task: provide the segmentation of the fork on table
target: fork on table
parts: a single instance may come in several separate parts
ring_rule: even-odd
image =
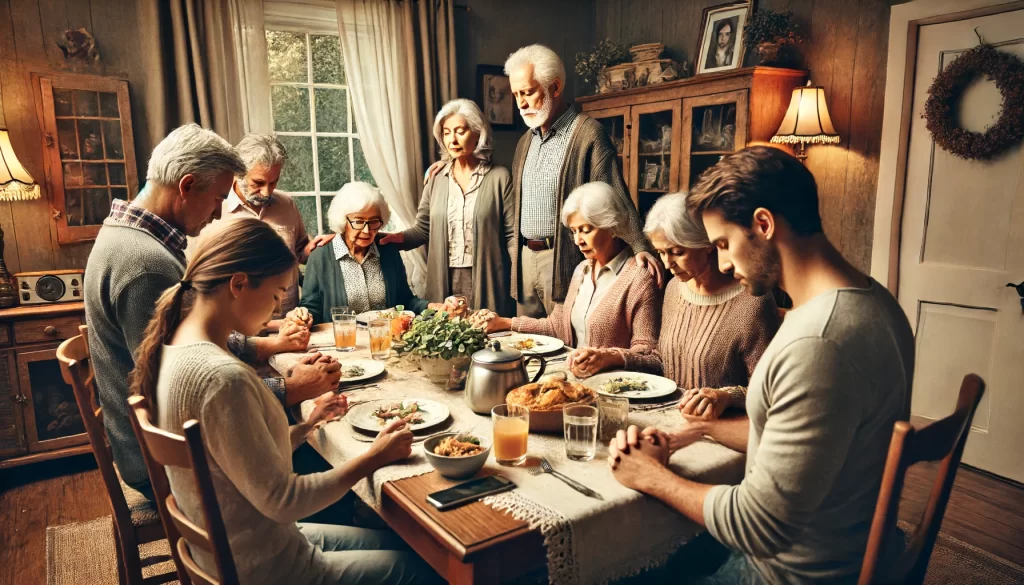
[[[546,458],[540,458],[540,465],[525,468],[532,475],[538,475],[548,473],[553,475],[583,495],[603,501],[604,499],[599,493],[553,469]]]

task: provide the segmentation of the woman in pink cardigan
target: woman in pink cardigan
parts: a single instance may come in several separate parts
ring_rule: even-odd
[[[570,354],[567,366],[576,377],[588,377],[604,371],[625,369],[661,374],[662,362],[657,352],[661,305],[660,291],[653,277],[634,261],[634,253],[620,236],[619,230],[628,226],[628,210],[609,184],[594,181],[576,188],[564,202],[561,212],[562,223],[568,228],[585,259],[575,269],[564,304],[556,305],[550,316],[540,319],[525,317],[510,318],[494,317],[488,323],[487,332],[507,330],[557,337],[569,346],[577,348]]]

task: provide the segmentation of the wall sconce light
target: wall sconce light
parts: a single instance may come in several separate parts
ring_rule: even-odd
[[[800,144],[796,157],[803,162],[807,159],[806,144],[839,144],[840,138],[833,125],[828,109],[823,88],[819,86],[813,86],[809,80],[806,86],[795,88],[786,114],[778,130],[771,139],[771,143]]]
[[[0,201],[16,201],[36,199],[40,199],[40,189],[32,177],[20,162],[15,154],[7,129],[0,125]],[[4,245],[2,228],[0,230],[0,308],[4,308],[16,306],[18,299],[15,281],[7,269],[3,256]]]

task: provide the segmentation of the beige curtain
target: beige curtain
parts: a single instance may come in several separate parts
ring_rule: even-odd
[[[261,0],[139,0],[139,49],[151,76],[146,93],[143,97],[146,125],[140,138],[151,147],[177,126],[191,121],[213,130],[235,144],[247,131],[247,118],[251,115],[261,116],[266,121],[257,123],[256,129],[269,130],[270,111],[266,94],[245,89],[261,82],[266,92],[267,83],[265,39],[262,43],[262,57],[258,53],[263,31]],[[256,44],[256,54],[249,48],[243,48],[242,38]],[[264,72],[262,80],[251,78],[261,67]]]
[[[338,0],[337,11],[342,48],[355,118],[367,164],[390,206],[405,225],[413,224],[422,187],[424,163],[433,160],[436,150],[430,137],[433,116],[443,102],[453,98],[456,92],[453,17],[454,0]],[[413,289],[419,293],[425,281],[425,252],[422,248],[404,255]]]

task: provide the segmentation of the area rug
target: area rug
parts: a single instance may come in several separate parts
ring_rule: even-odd
[[[47,585],[118,585],[116,556],[111,517],[107,516],[95,520],[52,527],[47,528],[46,548],[47,562]],[[166,575],[166,583],[178,583],[167,540],[161,540],[140,546],[144,578]]]
[[[90,521],[47,528],[47,585],[118,585],[111,519],[109,516]],[[999,557],[940,532],[930,563],[925,581],[926,585],[1024,585],[1024,567]],[[166,539],[141,546],[144,578],[174,572]],[[905,532],[912,528],[901,521],[900,526]],[[176,584],[177,580],[167,581]]]

